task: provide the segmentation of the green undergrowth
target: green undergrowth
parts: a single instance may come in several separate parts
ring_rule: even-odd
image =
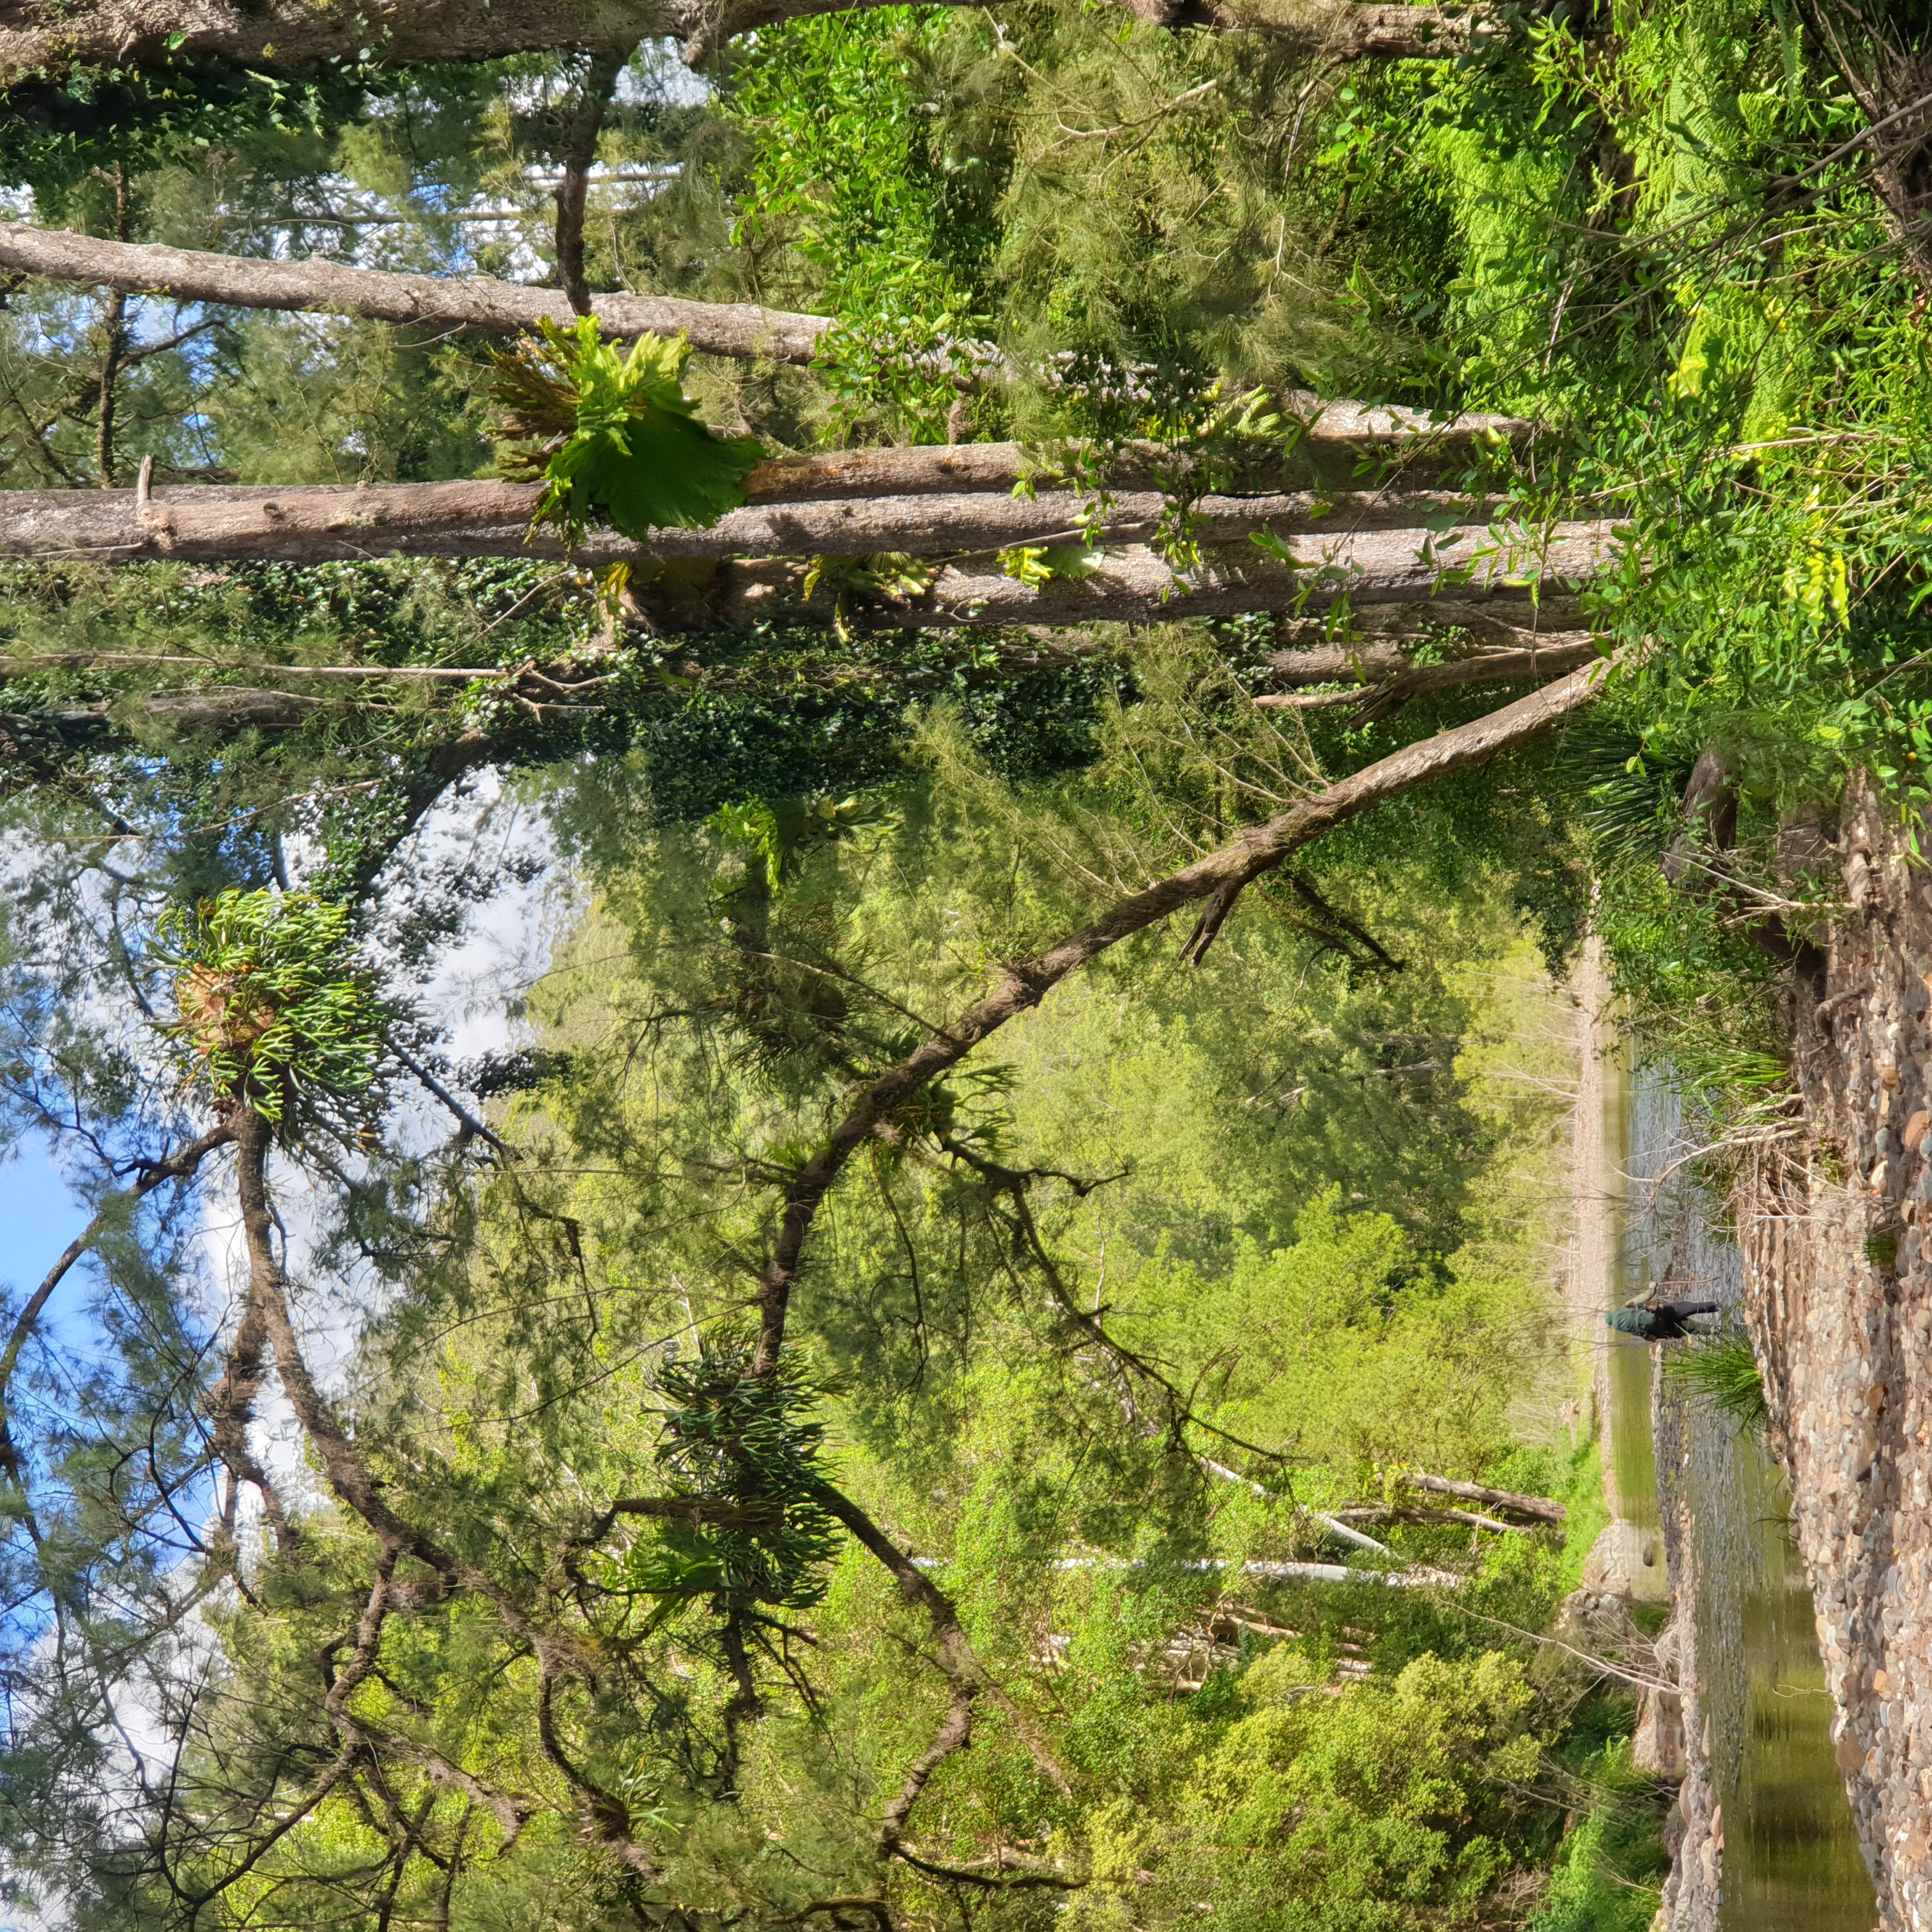
[[[1669,1863],[1662,1831],[1665,1798],[1655,1781],[1632,1767],[1628,1729],[1591,1743],[1589,1725],[1580,1724],[1558,1761],[1571,1756],[1576,1801],[1552,1861],[1548,1894],[1527,1923],[1526,1932],[1646,1932],[1655,1913]],[[1602,1715],[1614,1718],[1618,1700],[1604,1700]],[[1628,1700],[1622,1700],[1622,1723],[1630,1721]]]

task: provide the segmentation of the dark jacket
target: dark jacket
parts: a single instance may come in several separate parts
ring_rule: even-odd
[[[1688,1326],[1688,1317],[1718,1312],[1722,1304],[1712,1301],[1636,1304],[1610,1311],[1604,1318],[1612,1328],[1649,1342],[1679,1339],[1695,1332]]]

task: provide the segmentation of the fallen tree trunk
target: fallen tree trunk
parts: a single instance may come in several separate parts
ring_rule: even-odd
[[[1553,1500],[1412,1472],[1402,1478],[1407,1484],[1430,1491],[1457,1496],[1465,1500],[1484,1502],[1494,1508],[1509,1510],[1559,1526],[1567,1520],[1566,1506]]]
[[[1378,715],[1411,699],[1433,692],[1485,683],[1545,680],[1568,674],[1599,654],[1599,645],[1592,633],[1559,634],[1538,644],[1515,650],[1485,651],[1438,664],[1414,665],[1380,682],[1331,692],[1258,694],[1253,701],[1263,707],[1281,709],[1323,709],[1353,706],[1367,715]]]
[[[1088,575],[1031,587],[1003,574],[943,566],[920,597],[898,599],[823,581],[806,597],[804,566],[780,562],[735,562],[719,567],[708,584],[690,588],[667,576],[638,590],[642,608],[666,629],[740,626],[760,619],[884,628],[1012,624],[1065,627],[1100,622],[1150,622],[1267,611],[1324,609],[1346,594],[1354,605],[1426,603],[1440,586],[1444,563],[1418,550],[1416,539],[1429,533],[1402,530],[1342,540],[1294,536],[1284,545],[1298,560],[1293,567],[1270,560],[1250,545],[1209,555],[1201,566],[1181,574],[1144,545],[1107,554]],[[1606,524],[1558,525],[1532,560],[1544,581],[1583,584],[1608,571],[1612,556],[1612,528]],[[1521,572],[1533,566],[1529,550],[1502,548],[1456,594],[1528,607],[1532,588]]]
[[[574,553],[581,565],[630,564],[640,610],[668,629],[731,626],[765,619],[868,622],[876,626],[1128,620],[1325,607],[1345,592],[1358,603],[1418,602],[1432,596],[1450,566],[1470,575],[1457,600],[1528,599],[1534,584],[1588,582],[1610,563],[1616,527],[1605,521],[1558,524],[1545,532],[1494,535],[1486,528],[1334,530],[1328,518],[1311,531],[1306,498],[1204,500],[1201,541],[1228,546],[1183,574],[1138,543],[1104,555],[1080,574],[1034,586],[992,569],[868,568],[864,560],[880,553],[986,555],[1010,544],[1076,533],[1079,502],[1070,496],[1018,501],[974,495],[948,498],[811,505],[736,511],[710,531],[659,532],[647,548],[599,532]],[[386,556],[563,556],[555,538],[524,538],[532,488],[505,483],[460,482],[374,488],[313,486],[290,490],[196,486],[167,491],[16,492],[1,497],[0,555],[102,562],[273,561],[302,564]],[[1280,561],[1240,541],[1256,529],[1270,530],[1291,561]],[[1116,526],[1126,538],[1144,528],[1153,503],[1128,498],[1136,522]],[[845,567],[818,570],[790,557],[847,559]],[[784,552],[759,562],[730,561],[728,552]]]
[[[1348,504],[1406,500],[1390,487],[1364,491],[1358,480],[1363,461],[1387,466],[1408,493],[1444,473],[1466,468],[1484,448],[1524,440],[1534,427],[1525,419],[1475,412],[1436,421],[1422,412],[1326,400],[1300,392],[1283,400],[1302,425],[1295,440],[1280,454],[1258,450],[1238,460],[1149,442],[1129,444],[1110,458],[1104,477],[1110,490],[1173,490],[1196,477],[1211,480],[1218,492],[1250,494],[1326,484],[1335,520],[1346,521]],[[863,497],[1011,492],[1021,483],[1044,490],[1065,479],[1040,454],[1012,442],[859,449],[772,459],[754,468],[746,481],[752,502],[799,502]]]
[[[1321,641],[1306,648],[1272,652],[1267,658],[1275,683],[1292,688],[1337,683],[1380,684],[1418,668],[1410,654],[1420,637],[1411,614],[1396,610],[1368,613],[1354,628],[1356,634],[1348,640],[1329,642],[1320,626],[1312,626]],[[1533,628],[1517,622],[1522,613],[1491,604],[1462,603],[1451,592],[1432,601],[1425,619],[1431,632],[1458,632],[1466,635],[1469,655],[1548,648],[1574,640],[1588,628],[1576,598],[1546,593],[1538,600]]]

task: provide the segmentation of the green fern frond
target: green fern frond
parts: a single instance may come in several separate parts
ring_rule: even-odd
[[[756,438],[721,436],[704,423],[681,386],[688,342],[643,334],[626,352],[603,340],[594,318],[584,317],[568,331],[546,320],[538,333],[497,356],[497,397],[505,406],[498,433],[512,442],[531,446],[505,454],[506,466],[544,480],[530,528],[555,527],[573,548],[593,524],[603,524],[641,543],[652,529],[708,527],[746,501],[745,479],[764,454]]]

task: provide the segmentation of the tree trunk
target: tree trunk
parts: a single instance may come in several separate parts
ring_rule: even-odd
[[[630,50],[642,40],[666,35],[686,43],[689,58],[700,59],[727,39],[785,20],[860,10],[873,0],[738,0],[716,10],[700,0],[371,0],[355,9],[325,6],[314,0],[0,0],[0,87],[56,82],[76,70],[218,62],[280,73],[374,56],[390,63],[490,59],[527,51]],[[1347,4],[1342,0],[1120,0],[1137,16],[1160,25],[1241,29],[1304,40],[1332,58],[1444,58],[1465,51],[1486,9]]]
[[[576,92],[572,111],[568,116],[560,156],[564,174],[554,193],[557,208],[555,230],[556,268],[559,286],[574,313],[581,317],[592,314],[591,297],[585,274],[583,230],[590,169],[595,162],[597,138],[619,76],[628,59],[628,52],[611,49],[593,56]]]
[[[1605,521],[1567,524],[1499,545],[1485,527],[1433,532],[1408,526],[1338,531],[1328,517],[1311,532],[1306,498],[1204,499],[1200,538],[1228,547],[1184,574],[1131,538],[1153,521],[1160,499],[1117,498],[1108,528],[1127,544],[1072,576],[1032,587],[993,566],[1002,547],[1076,537],[1080,504],[1071,495],[1023,500],[979,494],[746,507],[705,531],[662,532],[643,548],[608,532],[596,534],[574,554],[581,564],[632,564],[634,595],[670,629],[780,617],[904,626],[1129,620],[1326,607],[1345,592],[1357,604],[1419,602],[1432,596],[1450,558],[1474,576],[1457,593],[1459,604],[1496,598],[1526,606],[1532,574],[1546,583],[1584,583],[1610,566],[1614,526]],[[191,487],[162,491],[15,492],[5,496],[0,555],[96,560],[274,561],[303,564],[384,556],[562,557],[554,536],[524,541],[533,486],[488,482],[394,486]],[[958,557],[961,562],[925,572],[866,562],[880,552]],[[1293,562],[1276,561],[1245,541],[1257,529],[1268,530]],[[806,595],[807,558],[832,559]]]
[[[5,496],[0,556],[91,554],[118,560],[166,557],[202,562],[258,559],[295,562],[330,561],[382,553],[451,556],[564,554],[554,534],[524,541],[538,487],[507,482],[391,485],[184,486],[162,491],[14,492]],[[865,556],[886,551],[930,556],[1079,544],[1086,503],[1071,492],[1041,492],[1030,499],[984,492],[747,505],[706,529],[660,530],[642,548],[608,532],[594,534],[579,550],[587,559],[722,559],[740,556]],[[1438,494],[1350,498],[1280,493],[1247,497],[1203,496],[1194,506],[1192,530],[1203,544],[1237,544],[1260,532],[1307,537],[1296,549],[1312,563],[1358,548],[1365,532],[1385,533],[1407,554],[1450,534],[1418,527],[1424,518],[1445,513],[1484,517],[1490,504]],[[1096,535],[1113,543],[1146,541],[1154,535],[1168,502],[1153,491],[1114,495]],[[1483,532],[1473,520],[1459,533],[1472,550]]]
[[[344,314],[443,333],[459,329],[499,336],[530,332],[544,318],[568,325],[575,314],[563,292],[481,278],[448,278],[359,269],[322,259],[280,262],[152,244],[124,244],[15,223],[0,223],[0,266],[56,280],[227,306]],[[803,364],[812,359],[830,320],[743,304],[712,304],[665,297],[604,295],[592,298],[591,309],[614,336],[688,334],[694,347],[708,353]]]
[[[127,296],[118,291],[110,296],[104,308],[102,322],[103,350],[97,381],[98,392],[95,445],[96,476],[99,488],[108,491],[114,488],[117,388],[123,356],[127,346]]]

